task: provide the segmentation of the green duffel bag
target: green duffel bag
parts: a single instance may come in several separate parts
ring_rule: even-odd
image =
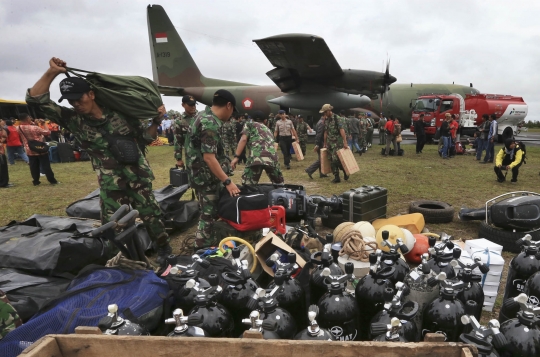
[[[156,117],[158,108],[163,105],[162,98],[157,85],[155,82],[147,78],[139,76],[132,76],[110,75],[67,67],[68,77],[70,73],[86,80],[90,85],[96,96],[96,101],[99,105],[121,113],[129,117],[142,120]]]

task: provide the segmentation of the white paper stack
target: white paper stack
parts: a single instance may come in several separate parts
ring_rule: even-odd
[[[488,265],[490,270],[487,274],[483,275],[483,289],[485,297],[484,300],[483,310],[488,311],[492,311],[497,296],[505,261],[501,255],[503,247],[483,238],[479,239],[469,240],[465,241],[465,250],[463,250],[459,260],[466,264],[472,264],[474,258],[479,257],[483,263]],[[482,275],[479,269],[477,267],[473,272],[476,274]],[[462,269],[458,265],[455,269],[457,274]]]

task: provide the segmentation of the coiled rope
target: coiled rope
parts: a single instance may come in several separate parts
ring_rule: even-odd
[[[363,262],[369,261],[369,254],[374,251],[378,249],[377,243],[375,241],[371,242],[365,242],[360,232],[355,230],[351,230],[343,235],[341,242],[342,244],[342,248],[339,253],[340,256],[347,255],[350,259],[357,260]]]

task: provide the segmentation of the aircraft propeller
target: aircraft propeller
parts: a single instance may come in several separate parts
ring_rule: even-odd
[[[380,99],[380,103],[381,111],[383,111],[383,100],[385,96],[385,95],[390,89],[390,84],[394,83],[397,79],[389,73],[390,60],[388,57],[387,61],[386,68],[383,79],[381,94]],[[388,104],[388,96],[386,96],[385,106],[389,105]]]

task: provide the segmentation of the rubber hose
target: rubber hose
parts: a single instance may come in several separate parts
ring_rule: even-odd
[[[252,255],[253,259],[253,264],[250,270],[250,273],[252,273],[256,270],[258,260],[254,249],[252,245],[246,241],[238,237],[227,237],[223,239],[222,239],[219,244],[219,248],[222,253],[226,253],[226,251],[223,247],[224,243],[231,240],[246,245],[249,249]]]

